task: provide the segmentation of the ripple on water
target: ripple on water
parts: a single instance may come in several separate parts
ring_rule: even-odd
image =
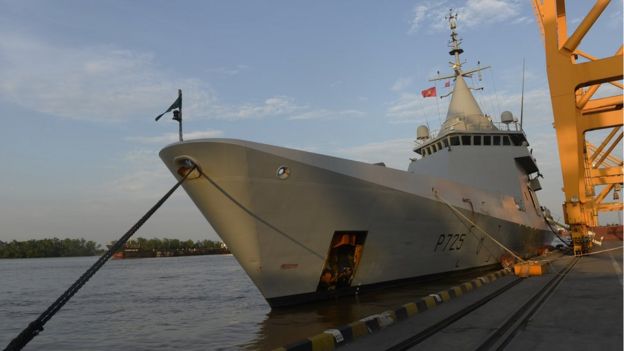
[[[445,282],[395,290],[299,307],[293,309],[272,311],[232,255],[112,260],[86,284],[46,326],[45,331],[31,342],[31,349],[50,350],[96,350],[109,351],[113,349],[151,350],[192,350],[271,349],[320,332],[325,329],[352,321],[394,307],[430,292],[434,292],[454,282]],[[64,291],[98,258],[92,257],[73,258],[0,260],[0,346],[5,345]]]

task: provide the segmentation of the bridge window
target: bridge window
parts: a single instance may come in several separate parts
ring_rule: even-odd
[[[491,145],[491,136],[483,136],[483,145]]]
[[[481,136],[474,136],[474,137],[473,141],[474,145],[481,145]]]
[[[512,134],[514,135],[510,135],[510,137],[512,141],[513,145],[517,146],[521,146],[523,141],[523,137],[521,135],[517,134]]]
[[[448,137],[447,139],[446,137],[443,141],[443,143],[444,147],[448,147],[449,145]]]
[[[453,146],[460,145],[460,141],[458,136],[451,136],[450,139],[450,144]]]
[[[461,137],[462,141],[462,145],[471,145],[471,137],[469,136],[463,136]]]
[[[494,136],[492,137],[493,139],[493,145],[500,145],[500,141],[501,137],[499,136]]]
[[[442,144],[443,143],[439,142],[437,144],[437,149],[438,151],[442,149]]]
[[[502,136],[502,141],[503,143],[501,144],[506,145],[511,145],[510,141],[508,136],[504,135],[506,136]]]

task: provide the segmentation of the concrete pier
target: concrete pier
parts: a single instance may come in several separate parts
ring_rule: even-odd
[[[520,278],[510,274],[499,277],[478,288],[440,302],[432,308],[412,314],[406,318],[397,318],[398,314],[391,311],[384,318],[394,318],[392,323],[375,323],[376,327],[361,333],[347,342],[325,333],[309,338],[310,342],[302,349],[303,344],[287,346],[286,350],[304,349],[327,350],[338,348],[342,350],[485,350],[502,348],[512,350],[585,350],[589,349],[608,350],[623,350],[623,301],[622,248],[577,258],[560,254],[553,254],[546,258],[550,263],[547,273],[538,277]],[[621,247],[622,241],[609,241],[604,246],[595,248],[594,252]]]

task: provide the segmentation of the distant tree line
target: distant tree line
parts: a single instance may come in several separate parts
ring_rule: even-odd
[[[224,248],[224,244],[222,242],[209,240],[196,241],[190,240],[168,239],[170,238],[156,239],[158,238],[147,239],[141,237],[129,240],[125,245],[125,248],[138,249],[149,251],[155,250],[158,251],[183,250],[200,249],[220,249]]]
[[[56,238],[35,240],[4,242],[0,241],[0,258],[28,258],[51,257],[62,257],[91,256],[101,254],[102,251],[99,244],[92,241],[87,241],[84,239],[60,239]]]
[[[123,258],[137,258],[160,257],[170,257],[179,256],[200,255],[225,254],[230,253],[223,243],[209,240],[198,241],[173,239],[166,238],[162,239],[147,239],[140,237],[139,238],[127,241],[123,248],[116,252],[113,257],[118,259]]]
[[[66,239],[53,238],[49,239],[4,242],[0,241],[0,258],[25,258],[58,257],[93,256],[100,255],[105,252],[101,245],[84,239]],[[172,256],[196,254],[225,253],[229,252],[222,242],[209,240],[195,241],[164,238],[160,239],[155,238],[149,239],[140,237],[128,241],[120,252],[135,252],[139,256]]]

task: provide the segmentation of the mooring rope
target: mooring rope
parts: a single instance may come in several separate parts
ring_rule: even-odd
[[[274,231],[310,253],[314,256],[318,258],[323,262],[326,258],[321,254],[315,251],[286,233],[281,230],[249,209],[239,201],[230,194],[223,188],[218,184],[200,168],[198,168],[199,173],[220,192],[234,204],[246,213],[251,217],[262,223]]]
[[[558,235],[558,234],[551,225],[548,219],[544,218],[545,221],[552,233],[565,245],[570,248],[572,245],[564,240],[561,236]]]
[[[120,250],[129,239],[162,205],[188,177],[191,172],[198,167],[194,165],[152,208],[135,224],[104,254],[75,282],[53,303],[36,319],[32,322],[16,337],[11,341],[5,349],[5,351],[13,351],[20,350],[36,336],[45,329],[43,327],[73,296],[112,256],[116,251]]]
[[[439,195],[438,191],[434,187],[432,190],[437,198],[446,204],[449,208],[471,224],[472,225],[479,230],[495,243],[509,253],[520,262],[525,262],[525,260],[515,253],[510,249],[501,243],[471,220],[463,214],[452,205]]]
[[[602,253],[607,252],[618,250],[622,250],[624,247],[624,246],[618,246],[620,247],[615,247],[613,248],[600,250],[582,254],[581,253],[580,257],[593,255]]]

